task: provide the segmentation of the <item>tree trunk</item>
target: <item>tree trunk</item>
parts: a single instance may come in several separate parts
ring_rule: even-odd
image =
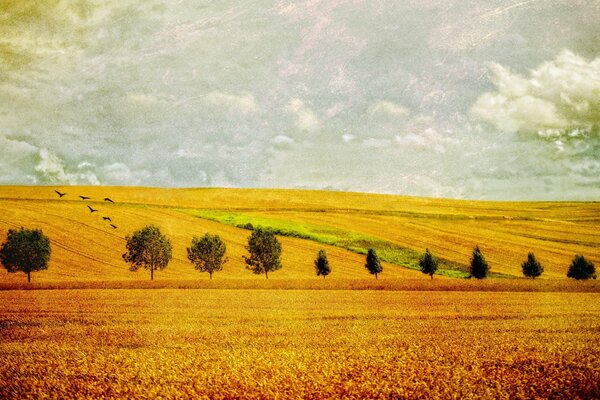
[[[430,275],[431,280],[433,280],[433,274]]]
[[[265,271],[266,278],[268,281],[268,271]]]
[[[153,281],[154,270],[155,269],[151,268],[151,281]]]
[[[375,275],[376,279],[378,279],[378,275],[376,272]]]
[[[28,283],[32,282],[31,281],[30,275],[30,271],[27,272]]]
[[[209,275],[211,281],[212,279],[212,272],[209,272]]]

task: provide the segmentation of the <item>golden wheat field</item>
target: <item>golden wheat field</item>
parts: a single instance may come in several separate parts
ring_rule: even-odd
[[[490,265],[491,271],[505,276],[521,277],[520,265],[532,250],[546,269],[541,279],[566,279],[566,271],[574,254],[583,254],[598,265],[600,261],[600,202],[544,202],[516,203],[449,200],[357,193],[263,189],[174,189],[119,187],[52,187],[0,186],[0,240],[4,240],[7,230],[20,227],[41,228],[51,240],[53,251],[48,270],[32,274],[35,282],[122,280],[146,280],[145,271],[130,272],[121,257],[125,249],[125,236],[148,224],[156,224],[173,241],[174,257],[168,268],[157,273],[156,279],[208,279],[193,270],[186,257],[186,249],[193,235],[201,235],[207,232],[219,234],[227,244],[229,261],[222,272],[215,274],[215,279],[260,279],[245,269],[243,259],[249,231],[235,226],[236,221],[248,221],[266,225],[306,231],[325,241],[321,243],[301,237],[279,237],[283,245],[283,268],[271,276],[282,279],[309,279],[314,277],[313,261],[319,249],[325,248],[334,272],[327,279],[367,279],[363,255],[351,248],[364,242],[390,247],[395,251],[421,253],[427,246],[439,257],[466,270],[473,247],[479,244]],[[422,279],[421,273],[408,269],[402,261],[393,264],[385,263],[381,279]],[[0,283],[22,282],[23,275],[0,272]],[[102,216],[109,216],[118,229],[112,229]],[[68,193],[59,199],[54,189]],[[88,210],[88,205],[100,210],[92,215]],[[89,200],[80,200],[79,195],[90,196]],[[105,197],[111,198],[115,203],[103,201]]]
[[[600,397],[600,304],[597,293],[521,293],[292,290],[160,290],[95,290],[56,290],[0,291],[0,335],[0,385],[2,398],[279,398],[284,399],[363,398],[492,398],[496,399],[535,398],[591,399]]]
[[[272,399],[455,398],[600,398],[600,286],[597,281],[567,281],[566,272],[573,254],[580,253],[598,264],[600,203],[509,203],[448,200],[337,192],[245,189],[165,189],[114,187],[0,187],[0,241],[12,227],[40,228],[51,239],[52,255],[48,270],[33,273],[30,285],[23,274],[0,273],[0,398],[266,398]],[[147,270],[131,273],[122,258],[126,236],[148,224],[156,224],[173,243],[173,261],[150,282]],[[244,269],[248,233],[247,224],[266,226],[280,232],[283,268],[269,275],[269,281]],[[473,245],[479,244],[496,276],[482,281],[439,276],[432,280],[414,269],[414,256],[428,247],[451,268],[466,268]],[[185,255],[193,235],[219,234],[227,245],[228,264],[211,279],[195,271]],[[363,248],[377,245],[390,260],[377,281],[365,271]],[[521,279],[520,264],[532,250],[546,269],[540,280]],[[315,277],[313,262],[319,249],[326,249],[333,273],[325,279]],[[54,190],[68,193],[59,199]]]

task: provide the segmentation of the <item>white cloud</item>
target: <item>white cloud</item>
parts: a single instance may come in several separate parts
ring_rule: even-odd
[[[83,165],[83,168],[78,168],[76,172],[67,172],[64,161],[47,149],[41,149],[39,152],[39,161],[35,167],[35,171],[39,173],[43,182],[74,185],[79,184],[84,184],[99,185],[100,182],[95,174],[91,171],[86,170],[88,165]]]
[[[443,134],[432,128],[427,128],[419,132],[411,132],[404,134],[394,136],[394,142],[403,149],[407,148],[424,151],[430,151],[438,154],[442,154],[447,152],[450,146],[455,146],[460,144],[459,140],[455,138],[452,132],[446,132]]]
[[[11,183],[21,183],[24,181],[29,184],[33,184],[37,183],[36,177],[32,176],[30,166],[32,161],[36,156],[38,152],[38,148],[25,141],[9,139],[0,134],[0,178],[4,184]]]
[[[287,136],[283,135],[278,135],[272,139],[271,142],[277,146],[280,147],[286,147],[292,145],[295,141],[291,138]]]
[[[319,128],[321,124],[320,120],[316,113],[310,108],[306,106],[302,100],[297,98],[293,98],[285,107],[286,111],[295,115],[297,119],[297,127],[302,130],[315,130]]]
[[[30,156],[38,151],[37,147],[34,146],[24,141],[19,140],[15,140],[7,138],[0,134],[0,149],[2,149],[2,153],[3,159],[9,159],[12,163],[16,163],[21,159]]]
[[[356,138],[354,135],[350,134],[343,134],[342,136],[342,140],[346,143],[348,143],[352,141]]]
[[[493,124],[499,131],[534,134],[547,139],[555,140],[588,135],[600,121],[600,57],[589,62],[570,51],[564,50],[552,61],[546,62],[530,72],[529,76],[525,77],[512,73],[509,69],[498,64],[491,64],[496,91],[482,94],[472,108],[472,113],[479,118]]]
[[[239,111],[245,114],[252,113],[258,111],[258,107],[255,101],[255,97],[249,93],[244,93],[235,95],[218,91],[212,91],[206,95],[206,100],[210,103],[214,105],[226,107]]]
[[[148,170],[133,171],[125,164],[121,162],[116,162],[103,166],[101,169],[102,174],[106,181],[111,184],[119,184],[138,185],[142,184],[147,180],[153,176]]]
[[[369,109],[369,113],[372,115],[377,114],[384,114],[394,116],[405,116],[410,114],[410,110],[398,104],[389,101],[381,100],[376,103],[372,104]]]

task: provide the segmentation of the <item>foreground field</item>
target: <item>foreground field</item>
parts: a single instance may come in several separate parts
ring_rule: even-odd
[[[244,268],[243,258],[249,230],[239,228],[249,224],[274,228],[282,233],[284,268],[271,276],[286,279],[314,279],[313,261],[319,249],[325,248],[334,271],[328,279],[365,279],[364,254],[372,246],[386,261],[381,279],[423,278],[419,273],[406,267],[415,268],[419,254],[427,247],[442,259],[441,271],[448,276],[465,276],[473,246],[479,245],[496,276],[521,277],[520,265],[532,250],[546,269],[541,279],[566,279],[566,272],[574,254],[582,254],[600,266],[600,202],[492,202],[433,199],[358,193],[264,189],[175,189],[116,187],[17,187],[0,186],[0,240],[4,240],[7,229],[20,227],[41,228],[51,239],[53,254],[49,270],[33,274],[33,280],[39,282],[122,280],[144,280],[148,278],[142,271],[132,275],[121,258],[126,235],[148,224],[156,224],[174,243],[174,259],[167,269],[157,274],[157,279],[203,279],[208,277],[197,274],[185,257],[192,236],[208,232],[219,234],[227,244],[230,261],[216,279],[257,279]],[[20,282],[24,277],[7,274],[1,269],[0,282]],[[101,216],[109,216],[118,229],[113,229]],[[53,189],[68,193],[60,200]],[[89,204],[99,211],[91,215],[87,208]],[[82,201],[78,195],[90,196],[90,200]],[[109,196],[115,203],[102,201]]]
[[[4,398],[46,397],[61,398],[71,397],[270,398],[548,398],[600,398],[600,349],[597,341],[600,331],[600,304],[597,293],[521,293],[257,290],[154,290],[66,290],[2,291],[0,318],[0,386]]]

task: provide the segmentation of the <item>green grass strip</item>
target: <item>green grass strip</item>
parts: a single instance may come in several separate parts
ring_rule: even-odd
[[[421,254],[413,249],[405,248],[391,242],[357,232],[347,231],[327,226],[323,226],[243,213],[226,211],[187,209],[177,209],[181,212],[197,217],[244,229],[251,230],[256,227],[268,228],[277,235],[300,238],[338,247],[360,254],[366,254],[371,247],[376,250],[381,260],[400,266],[420,271],[418,261]],[[456,278],[464,278],[469,277],[468,266],[457,263],[444,259],[438,258],[439,264],[438,275]],[[509,277],[508,275],[491,273],[489,277]]]

